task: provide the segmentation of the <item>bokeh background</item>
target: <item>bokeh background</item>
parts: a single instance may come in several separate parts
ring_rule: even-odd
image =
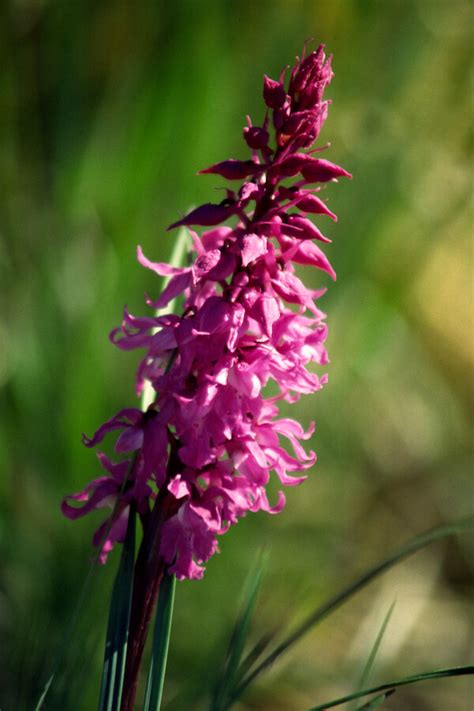
[[[373,562],[422,529],[469,515],[473,500],[471,477],[472,335],[470,168],[472,4],[461,0],[145,0],[5,0],[0,9],[0,403],[0,706],[3,711],[30,710],[52,668],[59,669],[45,708],[87,711],[96,707],[108,602],[117,556],[92,575],[76,625],[70,625],[91,561],[90,537],[100,518],[69,522],[58,511],[62,495],[79,489],[100,470],[94,456],[79,440],[121,407],[134,405],[133,379],[137,355],[115,351],[106,335],[120,320],[123,303],[136,313],[144,313],[143,292],[157,293],[160,285],[134,261],[137,242],[153,260],[168,258],[176,235],[164,230],[191,206],[218,198],[219,179],[196,177],[197,170],[221,159],[247,156],[241,133],[247,113],[262,120],[261,80],[264,72],[276,77],[311,36],[334,53],[335,78],[328,93],[334,101],[321,141],[333,143],[327,157],[353,172],[354,180],[327,187],[330,207],[340,216],[337,224],[318,222],[335,243],[328,249],[339,278],[333,286],[319,273],[313,284],[331,286],[322,303],[330,325],[330,383],[323,391],[293,407],[293,416],[319,422],[314,442],[320,458],[306,485],[289,492],[287,509],[278,517],[251,515],[226,535],[202,582],[179,584],[165,701],[169,709],[206,708],[206,697],[238,605],[243,581],[261,546],[269,548],[269,565],[254,622],[254,636],[272,627],[283,630]],[[471,644],[469,535],[435,545],[389,573],[309,635],[244,697],[239,709],[300,710],[353,689],[388,606],[397,603],[371,677],[374,683],[421,670],[468,663]],[[386,704],[388,709],[467,711],[474,690],[468,678],[427,683],[398,692]]]

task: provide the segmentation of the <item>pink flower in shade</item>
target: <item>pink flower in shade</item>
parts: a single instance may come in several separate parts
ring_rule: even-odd
[[[160,309],[160,316],[135,317],[125,310],[122,325],[111,333],[111,341],[123,350],[145,349],[137,373],[137,394],[149,381],[155,397],[147,411],[124,409],[98,429],[92,439],[84,438],[86,446],[96,446],[109,431],[120,431],[115,450],[126,457],[116,465],[102,454],[98,457],[107,473],[64,501],[63,513],[73,519],[99,507],[112,506],[112,513],[94,536],[103,562],[115,542],[123,540],[131,501],[145,523],[157,491],[170,503],[161,530],[160,549],[163,560],[178,578],[202,578],[205,563],[218,549],[218,538],[249,511],[280,512],[286,503],[283,491],[272,505],[265,490],[273,472],[284,487],[301,484],[317,456],[306,452],[301,442],[311,437],[313,426],[306,433],[297,421],[279,416],[278,401],[294,402],[303,394],[317,392],[328,378],[308,370],[308,364],[327,365],[325,315],[315,303],[325,290],[308,289],[296,273],[295,264],[312,266],[335,279],[335,273],[321,246],[330,241],[307,216],[316,215],[337,219],[321,198],[321,184],[352,176],[341,167],[305,151],[315,142],[327,117],[329,102],[322,96],[332,77],[331,63],[321,47],[296,63],[286,88],[284,73],[277,82],[265,76],[263,96],[267,109],[262,126],[254,126],[249,117],[243,136],[252,153],[249,160],[224,160],[200,172],[243,182],[238,190],[228,189],[224,202],[199,206],[170,227],[207,227],[200,235],[190,228],[195,258],[191,266],[181,268],[150,261],[138,247],[138,261],[169,282],[156,301],[146,300],[151,309]],[[184,298],[182,314],[164,313],[177,296]],[[273,397],[266,395],[268,383],[273,383]],[[221,225],[231,218],[234,226]]]
[[[137,477],[127,486],[128,473],[130,468],[130,463],[126,461],[114,463],[102,453],[97,454],[102,467],[108,472],[108,476],[102,476],[89,483],[83,491],[68,496],[63,500],[61,508],[64,515],[72,519],[77,519],[98,508],[112,508],[112,514],[99,528],[94,535],[93,542],[95,546],[99,547],[99,561],[105,564],[108,554],[116,542],[124,542],[126,532],[130,505],[133,500],[140,513],[145,513],[149,506],[149,500],[153,493],[143,477]]]

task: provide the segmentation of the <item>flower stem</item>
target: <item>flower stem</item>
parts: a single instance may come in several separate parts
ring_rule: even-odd
[[[160,536],[162,525],[171,516],[175,513],[177,501],[164,489],[158,495],[152,512],[145,528],[143,538],[135,564],[134,579],[128,648],[121,711],[133,711],[137,691],[140,667],[148,631],[158,593],[165,569],[165,563],[159,552]]]

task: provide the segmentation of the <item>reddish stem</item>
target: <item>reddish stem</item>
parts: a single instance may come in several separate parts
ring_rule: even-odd
[[[162,526],[165,521],[175,514],[181,503],[169,494],[164,486],[156,500],[154,508],[147,523],[135,565],[130,624],[124,684],[121,706],[121,711],[133,711],[138,686],[140,667],[148,631],[165,567],[165,563],[159,552],[160,536]]]

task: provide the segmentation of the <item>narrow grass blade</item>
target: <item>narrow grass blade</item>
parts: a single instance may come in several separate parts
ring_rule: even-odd
[[[148,678],[144,707],[144,711],[160,711],[166,668],[170,637],[176,582],[175,575],[169,575],[165,573],[160,586],[156,615],[151,661]]]
[[[51,675],[46,684],[36,706],[35,707],[35,711],[41,711],[50,687],[53,681],[55,675]]]
[[[274,640],[278,633],[278,629],[275,627],[262,636],[247,655],[240,665],[235,680],[236,684],[248,674],[253,666],[263,654],[264,652]]]
[[[233,629],[222,672],[217,682],[211,704],[211,711],[224,711],[229,705],[228,694],[235,684],[244,649],[248,636],[251,620],[257,597],[260,588],[267,559],[267,555],[262,555],[248,575],[244,586],[241,609]]]
[[[462,676],[474,674],[474,664],[469,666],[457,667],[439,670],[413,675],[397,681],[385,683],[375,687],[356,692],[347,696],[313,707],[308,711],[323,711],[349,702],[355,699],[363,697],[377,692],[389,690],[391,691],[399,687],[425,681],[441,678]]]
[[[131,505],[126,537],[123,547],[119,568],[115,580],[112,593],[109,616],[99,706],[99,711],[114,711],[120,707],[125,668],[132,593],[135,546],[136,512]]]
[[[41,695],[34,710],[41,711],[46,698],[49,693],[54,681],[55,685],[63,672],[65,671],[60,669],[64,664],[64,659],[68,657],[68,653],[70,641],[74,634],[82,611],[86,601],[91,592],[94,583],[97,577],[98,561],[102,545],[100,545],[94,560],[91,564],[80,590],[75,607],[66,626],[63,631],[61,640],[54,656],[50,674],[45,684]],[[108,533],[109,529],[104,532],[104,541]]]
[[[297,642],[316,625],[376,578],[390,569],[403,560],[430,544],[445,537],[463,532],[474,527],[474,518],[472,517],[456,523],[436,527],[418,536],[372,567],[360,576],[321,606],[317,608],[289,635],[243,679],[233,691],[231,697],[234,702],[254,680],[274,663],[277,659]]]
[[[376,656],[393,612],[395,605],[395,600],[394,600],[388,610],[384,618],[366,662],[363,669],[359,682],[357,686],[357,691],[362,690],[367,683],[375,661]]]
[[[391,696],[395,693],[396,689],[390,689],[382,694],[375,697],[371,700],[361,706],[358,707],[356,711],[373,711],[373,709],[377,708],[383,704],[385,700]]]

